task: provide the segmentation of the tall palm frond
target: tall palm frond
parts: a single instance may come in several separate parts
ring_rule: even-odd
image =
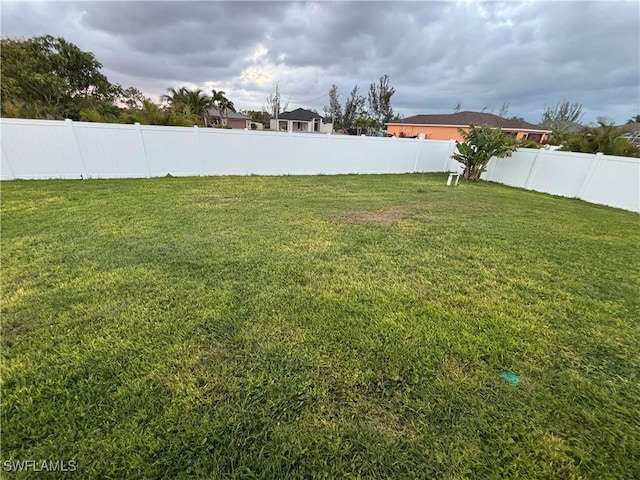
[[[188,108],[189,116],[195,115],[197,118],[196,123],[206,126],[208,125],[208,110],[211,105],[211,98],[201,89],[197,89],[191,90],[185,87],[180,87],[179,89],[171,88],[167,89],[167,93],[160,98],[167,102],[171,110],[177,115],[181,115]]]
[[[212,92],[211,102],[214,107],[218,110],[218,115],[221,126],[226,126],[227,122],[228,112],[236,112],[234,104],[225,96],[225,92],[220,90],[216,92],[215,88]]]

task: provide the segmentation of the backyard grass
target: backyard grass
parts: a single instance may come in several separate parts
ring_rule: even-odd
[[[640,479],[640,217],[633,213],[486,183],[446,187],[444,174],[374,176],[167,178],[131,180],[18,181],[1,184],[2,338],[2,474],[8,478],[32,478],[33,472],[7,473],[7,460],[74,461],[78,471],[44,477],[95,479],[179,478],[236,479],[386,478],[395,479],[493,479],[497,478]],[[516,373],[521,383],[509,383],[501,373]]]

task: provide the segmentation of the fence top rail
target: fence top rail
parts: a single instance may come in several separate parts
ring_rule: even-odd
[[[203,127],[197,127],[199,133],[222,135],[242,135],[249,134],[259,136],[291,136],[297,138],[324,138],[329,136],[333,139],[361,140],[378,142],[385,141],[396,141],[405,143],[422,142],[433,144],[449,145],[452,141],[414,138],[381,137],[349,135],[319,132],[297,132],[266,130],[236,129],[230,129]],[[128,129],[137,128],[138,124],[134,123],[108,123],[62,120],[29,119],[0,117],[0,125],[5,124],[41,126],[45,125],[54,126],[65,126],[70,122],[76,127],[81,128],[104,129]],[[181,132],[191,131],[196,127],[153,125],[139,124],[140,128],[144,130],[169,131]]]

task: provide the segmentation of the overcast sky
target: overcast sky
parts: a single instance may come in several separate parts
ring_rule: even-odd
[[[328,91],[334,82],[339,88],[342,103],[356,83],[364,94],[382,74],[388,74],[396,91],[391,105],[405,117],[421,113],[451,113],[458,101],[464,110],[498,112],[504,101],[510,103],[508,116],[517,116],[538,124],[544,108],[564,99],[583,104],[585,124],[602,115],[621,123],[640,112],[640,3],[636,0],[619,2],[605,0],[597,2],[475,2],[471,1],[417,2],[11,2],[1,1],[2,37],[61,36],[97,57],[110,81],[138,88],[155,99],[169,87],[187,86],[223,90],[239,109],[261,109],[277,84],[284,97],[292,99],[290,106],[321,109],[328,104]]]

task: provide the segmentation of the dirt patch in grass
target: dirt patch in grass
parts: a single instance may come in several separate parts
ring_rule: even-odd
[[[11,347],[16,339],[21,336],[25,336],[37,329],[37,325],[26,320],[24,321],[18,321],[3,325],[1,330],[2,346],[5,347]]]
[[[400,206],[396,206],[392,207],[386,207],[373,211],[367,211],[349,210],[333,218],[336,222],[349,224],[362,225],[377,225],[390,224],[400,220],[407,214],[407,208]]]

